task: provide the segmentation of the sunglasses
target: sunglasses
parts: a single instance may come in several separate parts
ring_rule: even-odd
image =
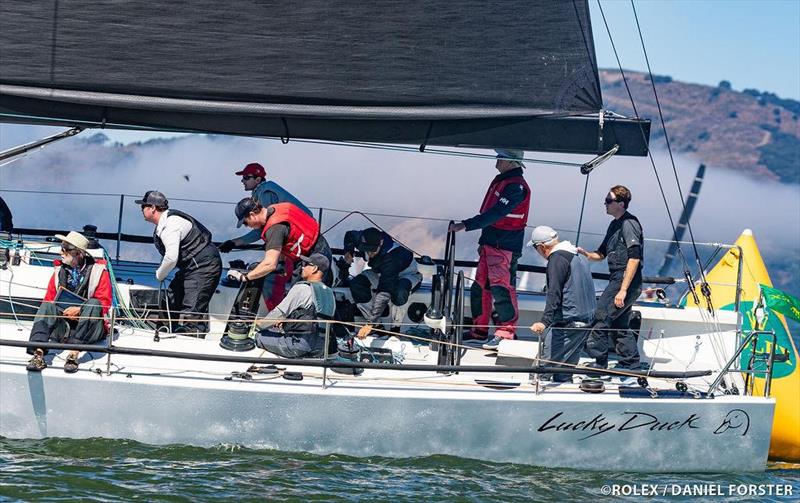
[[[66,243],[62,243],[61,248],[62,252],[70,253],[75,251],[78,249],[74,246]]]
[[[247,176],[243,176],[241,180],[244,181],[246,181],[252,179],[258,178],[257,176],[253,175],[245,175]]]
[[[141,210],[143,213],[145,209],[151,206],[152,205],[147,205],[143,204],[142,206],[141,204]]]
[[[608,197],[605,198],[605,203],[606,205],[610,204],[614,202],[620,202],[616,200]]]

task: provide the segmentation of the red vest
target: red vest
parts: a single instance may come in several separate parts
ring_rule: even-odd
[[[291,203],[279,203],[269,206],[275,210],[268,218],[260,236],[263,240],[267,231],[273,225],[284,223],[289,225],[289,234],[281,250],[281,254],[294,259],[302,255],[307,255],[316,243],[319,236],[319,223],[300,208]]]
[[[530,189],[523,176],[513,176],[498,181],[495,179],[489,187],[486,194],[480,209],[480,213],[484,213],[498,202],[505,187],[511,184],[520,184],[524,186],[526,190],[526,195],[523,201],[518,205],[508,214],[493,224],[492,227],[504,230],[523,230],[527,223],[529,211],[531,194]]]

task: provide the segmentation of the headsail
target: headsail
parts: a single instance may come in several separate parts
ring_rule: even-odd
[[[0,2],[0,121],[171,130],[282,137],[480,147],[510,147],[531,150],[596,153],[620,144],[620,155],[646,155],[650,122],[607,117],[602,129],[598,117],[602,104],[587,0],[515,0],[491,3],[482,0],[338,2],[311,0],[300,3],[199,1],[165,5],[104,1],[71,4]]]
[[[777,357],[773,369],[771,393],[776,403],[769,458],[800,463],[800,370],[798,366],[799,354],[782,314],[768,317],[766,326],[758,327],[767,330],[774,330],[777,337],[776,350]],[[756,325],[753,310],[761,294],[760,285],[772,286],[770,278],[752,232],[747,228],[739,237],[734,245],[706,275],[707,281],[713,285],[712,302],[722,310],[735,310],[736,290],[739,260],[743,261],[741,284],[741,310],[744,314],[742,325],[742,331],[753,330]],[[756,354],[766,355],[770,342],[763,338],[756,349]],[[755,386],[758,393],[764,393],[764,374],[756,374]],[[741,367],[746,368],[752,353],[748,347],[741,355]],[[683,302],[687,307],[695,305],[690,295]]]

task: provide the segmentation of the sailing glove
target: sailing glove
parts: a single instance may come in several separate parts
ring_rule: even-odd
[[[220,244],[218,248],[221,253],[226,253],[230,252],[234,248],[235,244],[233,240],[226,240],[226,241]]]

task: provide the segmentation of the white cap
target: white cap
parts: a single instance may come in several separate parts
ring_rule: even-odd
[[[558,238],[558,233],[551,227],[542,225],[534,228],[531,237],[530,241],[528,242],[528,246],[534,247],[541,244],[546,244]]]

